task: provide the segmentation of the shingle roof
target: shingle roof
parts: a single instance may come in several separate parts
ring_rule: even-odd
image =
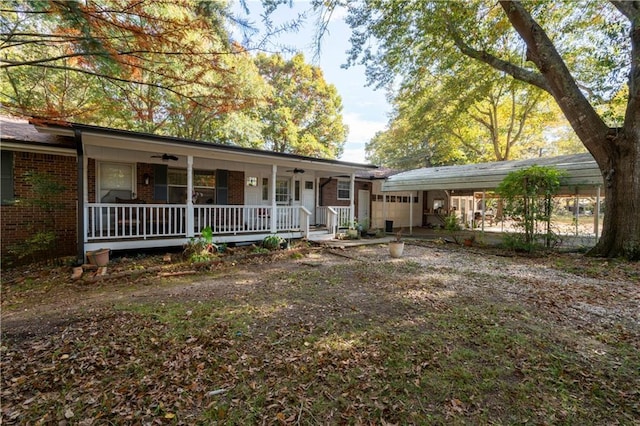
[[[46,145],[73,149],[75,144],[72,138],[42,133],[38,132],[36,128],[25,119],[0,115],[0,139],[7,142],[11,141],[31,144]]]

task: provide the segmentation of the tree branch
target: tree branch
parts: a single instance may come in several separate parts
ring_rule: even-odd
[[[538,87],[545,91],[549,92],[550,88],[542,75],[517,66],[511,63],[498,58],[485,51],[476,50],[464,42],[457,31],[453,28],[449,26],[449,31],[458,49],[465,55],[485,63],[498,70],[506,73],[517,79]]]
[[[576,133],[590,151],[597,157],[606,159],[608,148],[604,142],[609,129],[602,119],[580,90],[562,58],[545,32],[519,1],[499,0],[500,4],[512,25],[527,45],[527,57],[534,62],[546,82],[547,90],[555,99]]]

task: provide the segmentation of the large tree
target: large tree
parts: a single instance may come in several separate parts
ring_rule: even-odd
[[[640,1],[586,2],[532,2],[504,1],[442,2],[418,0],[364,0],[349,4],[349,22],[354,30],[351,63],[367,64],[370,81],[389,82],[400,72],[416,72],[419,67],[428,67],[434,62],[447,62],[451,52],[459,52],[509,76],[547,92],[553,97],[577,135],[599,165],[604,179],[607,200],[603,232],[591,254],[602,256],[626,256],[636,259],[640,258],[640,73]],[[626,106],[622,118],[607,112],[610,100],[621,93],[626,93]],[[523,54],[517,57],[499,53],[505,44],[520,48]],[[377,38],[376,43],[368,43],[371,38]]]
[[[297,54],[288,60],[277,54],[272,55],[260,54],[256,58],[256,63],[262,76],[272,87],[273,91],[261,116],[265,124],[263,135],[267,149],[279,152],[286,152],[324,158],[337,158],[341,155],[347,134],[347,129],[342,120],[342,102],[335,86],[326,82],[320,68],[306,63],[303,54]]]
[[[579,152],[570,142],[576,138],[559,132],[569,126],[552,99],[542,91],[517,81],[503,79],[495,72],[483,73],[481,81],[477,79],[482,70],[472,63],[462,67],[461,72],[453,75],[446,70],[436,70],[432,67],[431,72],[416,76],[404,76],[402,83],[393,100],[394,109],[387,130],[378,134],[367,145],[368,159],[378,164],[401,169],[438,165],[488,161],[500,161],[538,156],[542,153],[547,154]],[[551,152],[549,145],[551,140],[555,141],[556,148]]]
[[[256,106],[264,98],[266,87],[260,78],[249,54],[240,46],[231,42],[225,26],[229,17],[226,1],[203,2],[195,0],[154,1],[150,0],[50,1],[15,0],[3,3],[0,9],[0,52],[0,70],[3,74],[1,92],[3,107],[19,114],[75,121],[150,132],[173,134],[187,126],[191,128],[188,137],[207,137],[216,133],[216,129],[190,122],[206,117],[207,123],[224,125],[226,117]]]

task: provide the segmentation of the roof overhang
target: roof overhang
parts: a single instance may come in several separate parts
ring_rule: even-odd
[[[590,154],[576,154],[563,156],[523,160],[425,168],[417,169],[390,176],[383,184],[381,190],[385,192],[427,190],[465,190],[488,191],[495,190],[498,186],[510,172],[523,169],[533,165],[546,166],[552,166],[565,172],[566,176],[561,180],[563,188],[572,190],[583,187],[595,187],[603,185],[603,179],[598,165]]]
[[[132,151],[147,153],[165,153],[186,158],[187,156],[260,165],[273,164],[284,167],[306,167],[321,172],[351,174],[359,170],[376,169],[375,165],[363,164],[316,158],[291,154],[274,152],[228,145],[224,145],[200,141],[141,133],[72,123],[49,123],[35,120],[34,124],[39,131],[64,136],[74,136],[76,129],[81,132],[83,146],[88,155],[99,152]]]

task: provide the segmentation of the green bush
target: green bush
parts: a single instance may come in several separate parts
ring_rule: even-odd
[[[277,235],[273,234],[268,236],[263,239],[262,243],[262,247],[263,247],[269,250],[276,250],[280,248],[280,246],[287,242],[281,237]]]
[[[552,198],[557,192],[560,186],[560,181],[564,173],[553,167],[546,167],[534,165],[525,169],[509,173],[497,188],[497,192],[505,202],[505,214],[517,220],[517,225],[522,231],[505,237],[505,245],[511,245],[517,249],[532,251],[539,247],[553,247],[557,242],[556,236],[553,232],[551,220],[553,203]]]

